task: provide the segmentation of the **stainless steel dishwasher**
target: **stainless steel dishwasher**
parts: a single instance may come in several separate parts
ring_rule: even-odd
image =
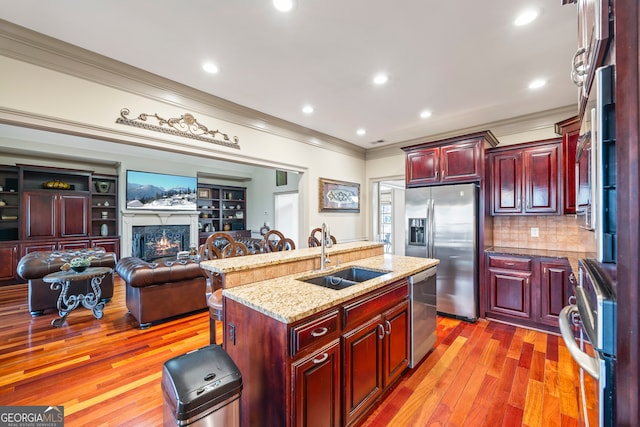
[[[436,341],[436,266],[409,277],[410,293],[410,324],[411,338],[409,367],[413,368],[433,349]]]

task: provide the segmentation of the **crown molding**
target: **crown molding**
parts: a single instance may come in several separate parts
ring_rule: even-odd
[[[366,160],[376,159],[403,154],[402,147],[416,145],[424,142],[435,141],[488,130],[491,131],[498,141],[503,136],[518,134],[548,128],[554,128],[557,123],[568,118],[576,115],[578,111],[578,105],[576,104],[543,111],[521,116],[506,119],[447,132],[425,136],[392,144],[386,146],[367,149],[366,154]]]
[[[0,55],[59,72],[176,107],[180,109],[216,118],[259,131],[290,139],[317,147],[364,159],[366,149],[336,138],[215,96],[79,47],[0,19]]]

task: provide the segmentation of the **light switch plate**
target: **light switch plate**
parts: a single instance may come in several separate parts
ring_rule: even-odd
[[[535,227],[531,227],[530,232],[531,230],[531,237],[539,237],[539,228]]]

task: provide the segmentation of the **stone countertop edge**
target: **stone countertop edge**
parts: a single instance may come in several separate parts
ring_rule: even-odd
[[[236,257],[212,260],[201,261],[200,266],[207,270],[221,274],[279,264],[287,262],[300,261],[316,258],[320,256],[321,250],[320,246],[311,248],[302,248],[294,250],[251,255],[248,257]],[[335,244],[331,247],[326,249],[326,253],[330,256],[336,256],[342,253],[348,253],[357,250],[362,250],[371,249],[383,246],[384,244],[379,242],[359,241],[360,242],[343,243]]]
[[[279,321],[287,324],[295,322],[314,314],[338,305],[357,297],[381,288],[388,284],[435,266],[440,262],[436,259],[420,258],[387,254],[342,264],[328,269],[322,272],[316,270],[303,273],[294,274],[223,290],[223,295],[228,298],[260,312]],[[351,266],[357,266],[390,272],[381,276],[341,290],[335,290],[297,280],[326,274],[334,270],[340,270]]]
[[[597,254],[590,252],[579,252],[556,250],[535,249],[527,248],[503,247],[489,247],[485,249],[485,253],[524,256],[531,256],[547,258],[565,259],[569,261],[574,272],[576,274],[578,270],[578,260],[585,258],[594,258]]]

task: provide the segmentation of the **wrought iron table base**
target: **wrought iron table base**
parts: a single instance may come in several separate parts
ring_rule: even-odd
[[[50,286],[52,290],[56,291],[60,289],[61,291],[57,301],[57,306],[60,317],[53,320],[51,324],[55,328],[62,326],[70,312],[75,309],[81,304],[86,308],[91,310],[96,319],[101,319],[103,315],[104,302],[100,302],[101,292],[101,283],[106,274],[102,274],[91,278],[91,287],[93,291],[86,294],[68,295],[68,289],[71,281],[61,277],[59,281],[52,282]]]

